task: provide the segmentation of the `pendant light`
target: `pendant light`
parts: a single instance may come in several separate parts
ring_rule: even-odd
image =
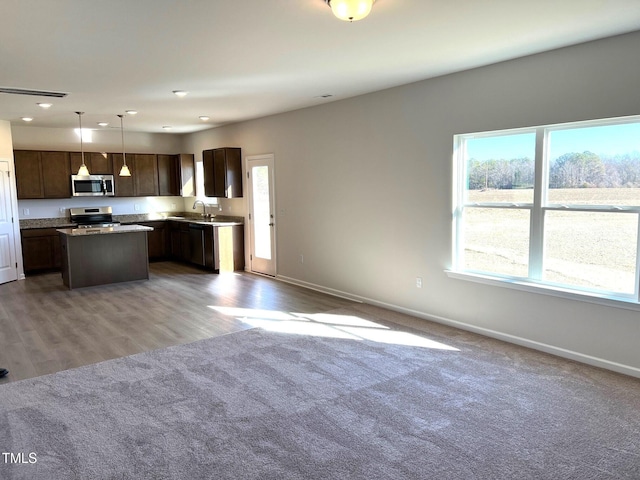
[[[83,148],[83,135],[81,118],[84,112],[74,112],[78,115],[79,121],[80,142],[81,154],[81,160],[82,162],[77,174],[77,175],[82,176],[89,176],[90,174],[88,169],[85,163]]]
[[[131,173],[129,168],[126,163],[126,159],[124,145],[124,138],[123,119],[124,115],[118,114],[120,115],[116,115],[120,118],[121,128],[122,147],[123,161],[123,165],[119,173],[119,176],[123,176],[130,177]]]
[[[342,20],[351,22],[363,19],[371,13],[372,6],[375,0],[324,0],[330,7],[336,17]]]

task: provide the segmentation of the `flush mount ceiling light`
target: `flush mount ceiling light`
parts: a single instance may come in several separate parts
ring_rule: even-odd
[[[161,127],[165,130],[171,130],[172,128],[172,126],[171,126],[166,125]]]
[[[128,115],[136,115],[138,112],[135,110],[128,110],[124,112]],[[120,116],[119,114],[118,116]]]
[[[109,123],[107,122],[98,122],[97,124],[102,127],[105,127],[109,125]]]
[[[325,0],[325,3],[327,3],[336,17],[342,20],[352,22],[365,18],[371,12],[372,6],[375,0]]]
[[[21,119],[26,122],[30,122],[34,119],[31,117],[22,117]]]
[[[198,118],[202,121],[207,121],[211,118],[208,116],[201,116]]]
[[[181,97],[181,98],[186,96],[188,93],[187,91],[181,90],[174,90],[173,92],[176,96]]]
[[[124,138],[123,119],[124,115],[118,114],[120,115],[116,115],[120,118],[121,128],[121,132],[123,161],[123,165],[120,170],[119,175],[120,176],[130,177],[131,173],[129,168],[126,164],[126,158],[124,146]]]
[[[51,107],[53,105],[50,103],[37,103],[37,104],[40,108],[47,109]]]
[[[85,163],[83,148],[83,135],[82,124],[81,119],[84,112],[74,112],[78,115],[79,121],[80,144],[81,154],[81,160],[82,162],[77,174],[81,176],[86,176],[90,175],[89,171]]]

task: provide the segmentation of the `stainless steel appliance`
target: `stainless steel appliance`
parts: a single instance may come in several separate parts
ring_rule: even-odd
[[[105,174],[106,175],[87,175],[89,176],[75,175],[71,175],[72,195],[75,196],[115,196],[114,180],[114,176]]]
[[[112,209],[110,206],[104,206],[102,207],[96,207],[74,208],[69,209],[71,222],[77,224],[77,228],[87,228],[110,227],[121,225],[119,224],[121,223],[113,220]]]

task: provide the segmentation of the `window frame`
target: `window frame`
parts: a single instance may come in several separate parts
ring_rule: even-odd
[[[640,310],[640,206],[594,204],[577,204],[567,205],[548,202],[550,160],[548,158],[551,132],[578,128],[620,125],[640,122],[640,115],[634,116],[592,120],[549,125],[453,135],[453,157],[452,260],[451,267],[445,271],[450,277],[557,296]],[[551,282],[543,279],[544,265],[544,247],[545,241],[544,222],[545,216],[548,211],[609,213],[616,214],[633,214],[637,216],[636,264],[634,292],[629,294]],[[535,133],[534,183],[533,202],[517,203],[470,202],[465,196],[467,191],[467,167],[466,142],[471,139]],[[469,270],[464,269],[463,261],[464,257],[463,219],[465,210],[475,208],[518,209],[529,209],[530,220],[528,277],[518,277],[489,272]]]

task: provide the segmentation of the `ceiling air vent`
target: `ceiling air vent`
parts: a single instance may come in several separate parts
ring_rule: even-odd
[[[36,90],[25,89],[5,87],[0,87],[0,93],[22,95],[26,95],[39,96],[59,98],[65,98],[68,94],[63,92],[59,92]]]

